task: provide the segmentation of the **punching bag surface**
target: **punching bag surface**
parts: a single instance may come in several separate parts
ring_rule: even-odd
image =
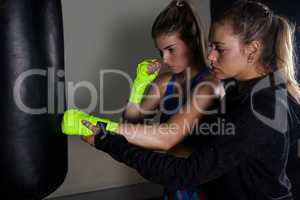
[[[0,172],[1,196],[9,195],[10,199],[42,199],[57,189],[64,180],[67,172],[67,138],[61,133],[60,124],[65,99],[58,93],[64,90],[61,86],[64,81],[64,53],[61,4],[60,0],[0,0],[0,18],[1,24],[0,39],[2,43],[0,47],[0,55],[1,71],[0,75],[2,93],[1,98],[1,116],[0,165]]]

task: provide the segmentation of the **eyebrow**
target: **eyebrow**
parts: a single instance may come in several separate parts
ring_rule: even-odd
[[[212,43],[218,45],[225,45],[225,43],[217,41],[213,41]]]
[[[175,43],[170,45],[169,45],[163,48],[164,49],[166,50],[167,49],[176,45]]]

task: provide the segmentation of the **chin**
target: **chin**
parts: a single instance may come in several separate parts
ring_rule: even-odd
[[[183,69],[179,69],[175,67],[171,68],[169,68],[170,72],[172,72],[174,74],[180,74],[184,72],[184,70]]]
[[[171,69],[173,68],[169,68],[169,71],[174,74],[178,74],[182,73],[182,71],[174,69],[175,68]]]
[[[224,74],[218,73],[213,73],[213,75],[216,79],[220,80],[224,80],[229,78],[229,77],[222,75]]]
[[[217,76],[217,79],[222,80],[228,79],[230,77],[221,76]]]
[[[179,74],[183,73],[183,71],[179,71],[178,69],[177,71],[175,70],[171,72],[174,74]]]
[[[218,79],[222,78],[221,77],[220,73],[218,73],[214,71],[212,71],[213,76]]]

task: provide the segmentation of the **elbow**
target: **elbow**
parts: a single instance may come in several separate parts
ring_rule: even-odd
[[[125,110],[122,115],[122,116],[124,119],[128,119],[136,117],[137,114],[133,112],[130,110]]]
[[[167,132],[169,133],[165,133],[157,134],[156,138],[155,138],[158,149],[164,151],[168,151],[172,149],[176,144],[182,140],[182,134],[179,132],[173,133],[175,132]]]
[[[159,141],[158,142],[158,150],[160,150],[166,152],[170,150],[171,150],[174,145],[174,144],[169,141],[161,140]]]
[[[128,111],[124,111],[122,117],[124,121],[131,121],[132,117]]]
[[[166,145],[163,147],[163,151],[167,152],[171,150],[172,148],[172,146],[170,145]]]
[[[137,112],[124,111],[122,117],[124,121],[131,123],[138,123],[141,119],[140,114]]]

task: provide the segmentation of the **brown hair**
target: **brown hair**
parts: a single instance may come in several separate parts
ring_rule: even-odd
[[[173,0],[158,16],[155,20],[152,26],[152,38],[154,39],[163,34],[178,33],[181,40],[183,40],[189,48],[192,55],[192,59],[195,63],[201,67],[207,63],[206,61],[207,37],[206,31],[202,23],[199,18],[195,13],[195,10],[192,4],[187,0]]]
[[[248,44],[255,40],[260,41],[262,49],[259,61],[264,67],[264,72],[274,72],[280,69],[281,76],[290,94],[300,103],[300,90],[296,78],[294,43],[295,43],[294,36],[295,26],[289,22],[286,18],[275,14],[265,5],[261,3],[252,1],[238,1],[229,9],[215,18],[213,24],[228,23],[232,26],[233,33],[239,37],[242,44]]]

